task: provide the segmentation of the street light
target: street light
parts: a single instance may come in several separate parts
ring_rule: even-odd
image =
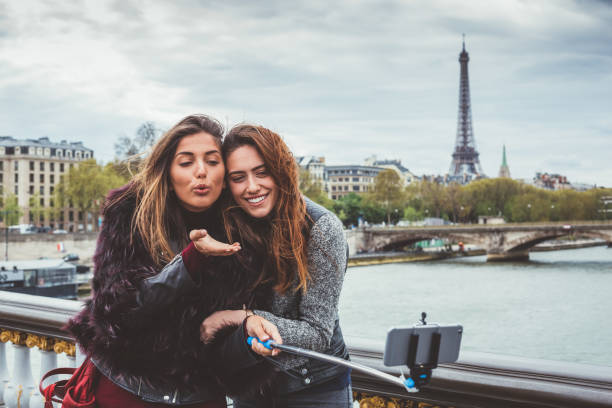
[[[529,203],[527,204],[528,212],[528,221],[531,221],[531,204]]]

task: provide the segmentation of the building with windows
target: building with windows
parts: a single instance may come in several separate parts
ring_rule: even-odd
[[[330,198],[336,200],[352,192],[357,193],[362,193],[370,191],[378,174],[383,168],[371,166],[349,165],[344,166],[325,166],[328,189],[328,194]]]
[[[51,142],[47,137],[36,139],[16,139],[10,136],[0,136],[0,187],[2,198],[13,193],[17,198],[18,204],[22,209],[24,213],[20,220],[20,224],[29,224],[76,231],[76,227],[82,219],[82,214],[78,214],[71,208],[67,208],[56,216],[52,214],[34,214],[31,209],[34,205],[31,200],[35,196],[39,201],[35,207],[42,208],[53,208],[53,197],[55,185],[60,181],[60,177],[81,161],[93,158],[93,150],[83,146],[82,142],[68,142],[64,140],[58,143]]]
[[[296,156],[295,159],[299,167],[303,169],[308,171],[312,180],[316,182],[325,183],[325,157],[305,156]]]
[[[377,160],[376,155],[372,155],[364,161],[365,166],[369,166],[380,167],[384,169],[389,169],[395,171],[400,178],[406,186],[415,181],[419,178],[414,174],[410,172],[410,170],[402,165],[401,160]]]

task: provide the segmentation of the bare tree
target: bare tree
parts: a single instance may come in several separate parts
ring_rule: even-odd
[[[116,157],[122,160],[144,152],[154,144],[161,131],[157,128],[153,122],[148,121],[144,123],[137,129],[136,134],[132,139],[126,135],[121,135],[114,146]]]

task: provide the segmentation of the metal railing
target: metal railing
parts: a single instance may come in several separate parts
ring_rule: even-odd
[[[473,352],[462,352],[460,360],[454,364],[444,364],[435,370],[431,383],[417,394],[408,394],[402,389],[356,372],[352,376],[354,394],[361,407],[502,407],[559,408],[582,407],[612,407],[612,367],[606,367]],[[72,365],[79,361],[74,343],[61,329],[68,319],[80,310],[81,302],[0,291],[0,406],[30,408],[42,406],[42,401],[38,395],[37,380],[41,373],[56,366],[58,353],[68,355]],[[347,337],[352,360],[399,376],[399,369],[384,367],[382,361],[383,345],[379,342],[357,338]],[[33,376],[30,356],[33,353],[40,353],[40,371]],[[6,348],[12,345],[13,365],[8,367]]]

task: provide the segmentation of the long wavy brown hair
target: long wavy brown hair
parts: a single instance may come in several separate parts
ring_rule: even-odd
[[[307,240],[310,227],[305,202],[299,190],[299,173],[297,164],[290,150],[279,135],[264,127],[246,124],[241,124],[232,128],[224,139],[222,150],[223,156],[226,161],[229,155],[240,147],[247,145],[254,147],[262,157],[267,171],[273,178],[278,189],[278,197],[271,213],[264,219],[255,219],[242,210],[231,197],[231,203],[223,213],[223,219],[229,242],[237,240],[253,250],[256,257],[264,257],[258,283],[272,279],[277,292],[284,293],[291,287],[296,277],[298,282],[295,290],[306,291],[310,277],[307,267]]]
[[[176,255],[171,247],[170,242],[175,241],[182,247],[186,245],[187,238],[184,229],[184,223],[181,217],[180,204],[175,194],[171,190],[170,169],[178,144],[184,137],[203,132],[210,134],[221,149],[224,127],[215,119],[205,115],[196,114],[185,117],[163,135],[152,148],[152,150],[142,163],[139,171],[134,177],[126,191],[111,202],[107,203],[107,207],[111,206],[128,197],[135,197],[137,206],[132,218],[132,239],[140,239],[157,265],[162,265],[170,261]]]

